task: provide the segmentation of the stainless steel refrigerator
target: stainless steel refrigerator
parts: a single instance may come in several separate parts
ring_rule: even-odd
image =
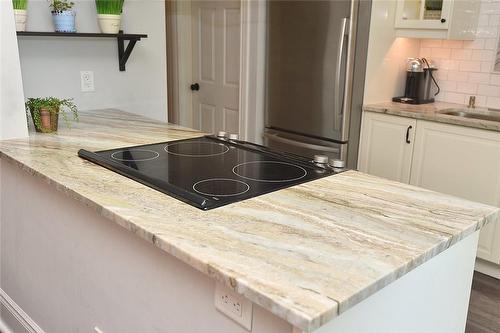
[[[267,7],[266,78],[266,126],[264,134],[265,144],[271,147],[301,155],[311,157],[316,154],[322,154],[345,160],[350,168],[356,168],[366,61],[371,2],[354,0],[308,0],[304,1],[270,0]]]

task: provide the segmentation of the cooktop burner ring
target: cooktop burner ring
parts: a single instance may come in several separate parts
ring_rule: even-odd
[[[139,148],[135,149],[125,149],[117,151],[112,153],[110,157],[115,160],[125,162],[129,162],[148,161],[153,160],[159,157],[161,155],[157,152],[152,150],[146,149],[142,149]],[[144,154],[145,153],[150,155],[150,157],[139,158],[135,158],[131,156],[130,158],[120,158],[115,156],[118,154],[122,154],[126,152],[133,153],[135,152]]]
[[[245,179],[250,180],[261,182],[275,183],[296,181],[304,178],[307,174],[307,170],[302,167],[301,166],[286,162],[265,160],[263,161],[255,161],[240,163],[233,167],[232,172],[237,176]],[[299,173],[290,178],[284,179],[260,179],[255,177],[251,177],[243,175],[237,172],[237,169],[243,166],[250,165],[254,164],[260,164],[261,166],[264,164],[277,164],[281,166],[285,165],[287,167],[292,167],[291,171],[296,172],[298,171]]]
[[[193,184],[192,188],[196,192],[203,195],[215,197],[228,197],[240,195],[245,193],[250,190],[250,186],[246,183],[242,181],[228,178],[212,178],[208,179],[204,179]],[[230,182],[234,184],[238,184],[240,186],[244,186],[236,192],[232,193],[221,194],[211,193],[196,188],[207,184],[211,182]]]
[[[175,142],[167,145],[163,148],[168,154],[185,157],[210,157],[215,156],[222,155],[226,153],[230,150],[228,146],[224,144],[220,143],[210,142],[196,141],[191,142]],[[178,147],[182,145],[186,147],[198,145],[198,148],[203,147],[215,148],[214,147],[220,148],[220,151],[204,153],[205,152],[197,153],[198,152],[190,153],[176,152],[168,149],[171,147]]]

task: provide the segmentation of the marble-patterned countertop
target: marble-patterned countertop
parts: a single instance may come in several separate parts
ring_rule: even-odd
[[[416,105],[393,102],[384,102],[380,103],[363,105],[363,110],[372,112],[383,113],[399,116],[407,117],[431,121],[451,124],[482,129],[497,131],[500,131],[500,122],[461,117],[450,115],[442,114],[442,112],[448,109],[463,110],[467,112],[491,114],[498,114],[500,117],[500,111],[494,111],[479,107],[468,109],[465,105],[442,102],[437,102],[426,104]]]
[[[58,134],[32,133],[29,139],[0,141],[0,155],[3,161],[15,165],[72,198],[189,265],[224,284],[297,327],[307,331],[316,329],[361,301],[495,219],[498,208],[472,202],[352,171],[324,178],[208,211],[203,211],[82,159],[77,156],[78,149],[99,150],[200,136],[198,132],[172,125],[164,124],[112,109],[81,113],[80,122],[67,129],[62,125]]]

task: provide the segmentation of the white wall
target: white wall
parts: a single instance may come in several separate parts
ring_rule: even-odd
[[[26,119],[24,111],[24,101],[20,71],[17,41],[15,35],[15,25],[11,1],[0,0],[0,140],[5,139],[23,137],[27,136],[27,132]]]
[[[19,38],[19,46],[24,87],[25,98],[43,96],[72,97],[81,110],[115,107],[163,121],[167,120],[165,11],[163,0],[126,0],[124,6],[122,28],[126,33],[146,33],[149,37],[137,43],[127,63],[125,72],[119,72],[116,40],[91,38],[87,39],[78,38],[24,37]],[[50,10],[46,0],[30,0],[28,7],[27,31],[53,31]],[[77,32],[99,32],[94,0],[74,0],[76,13]],[[94,70],[95,92],[84,93],[80,91],[80,70]]]
[[[417,57],[419,54],[419,47],[420,43],[418,39],[400,38],[396,38],[394,26],[395,19],[396,1],[392,0],[373,0],[372,8],[370,34],[368,52],[366,79],[365,83],[364,104],[389,101],[393,97],[402,95],[404,92],[405,76],[405,65],[407,57]]]
[[[476,105],[500,108],[500,72],[492,73],[497,49],[500,23],[500,3],[488,0],[482,0],[481,5],[477,38],[473,41],[422,40],[420,51],[420,56],[432,59],[438,65],[437,78],[442,91],[436,98],[438,100],[463,104],[467,104],[469,95],[476,95]]]

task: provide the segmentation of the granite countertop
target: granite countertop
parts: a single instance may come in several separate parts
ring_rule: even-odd
[[[468,109],[465,105],[442,102],[436,102],[427,104],[415,105],[393,102],[385,102],[381,103],[363,105],[363,110],[373,112],[384,113],[393,115],[413,118],[437,122],[476,128],[495,131],[500,131],[500,122],[461,117],[440,113],[447,109],[457,109],[464,110],[468,112],[488,114],[496,114],[500,116],[500,111],[495,111],[479,107]]]
[[[77,157],[77,149],[99,150],[200,136],[199,132],[176,126],[164,124],[116,110],[101,110],[82,113],[79,122],[70,129],[62,128],[58,134],[32,133],[29,139],[0,141],[0,156],[4,162],[11,163],[70,197],[189,265],[224,284],[302,330],[316,329],[390,283],[495,219],[498,212],[497,208],[460,199],[353,171],[324,178],[208,211],[203,211]]]

